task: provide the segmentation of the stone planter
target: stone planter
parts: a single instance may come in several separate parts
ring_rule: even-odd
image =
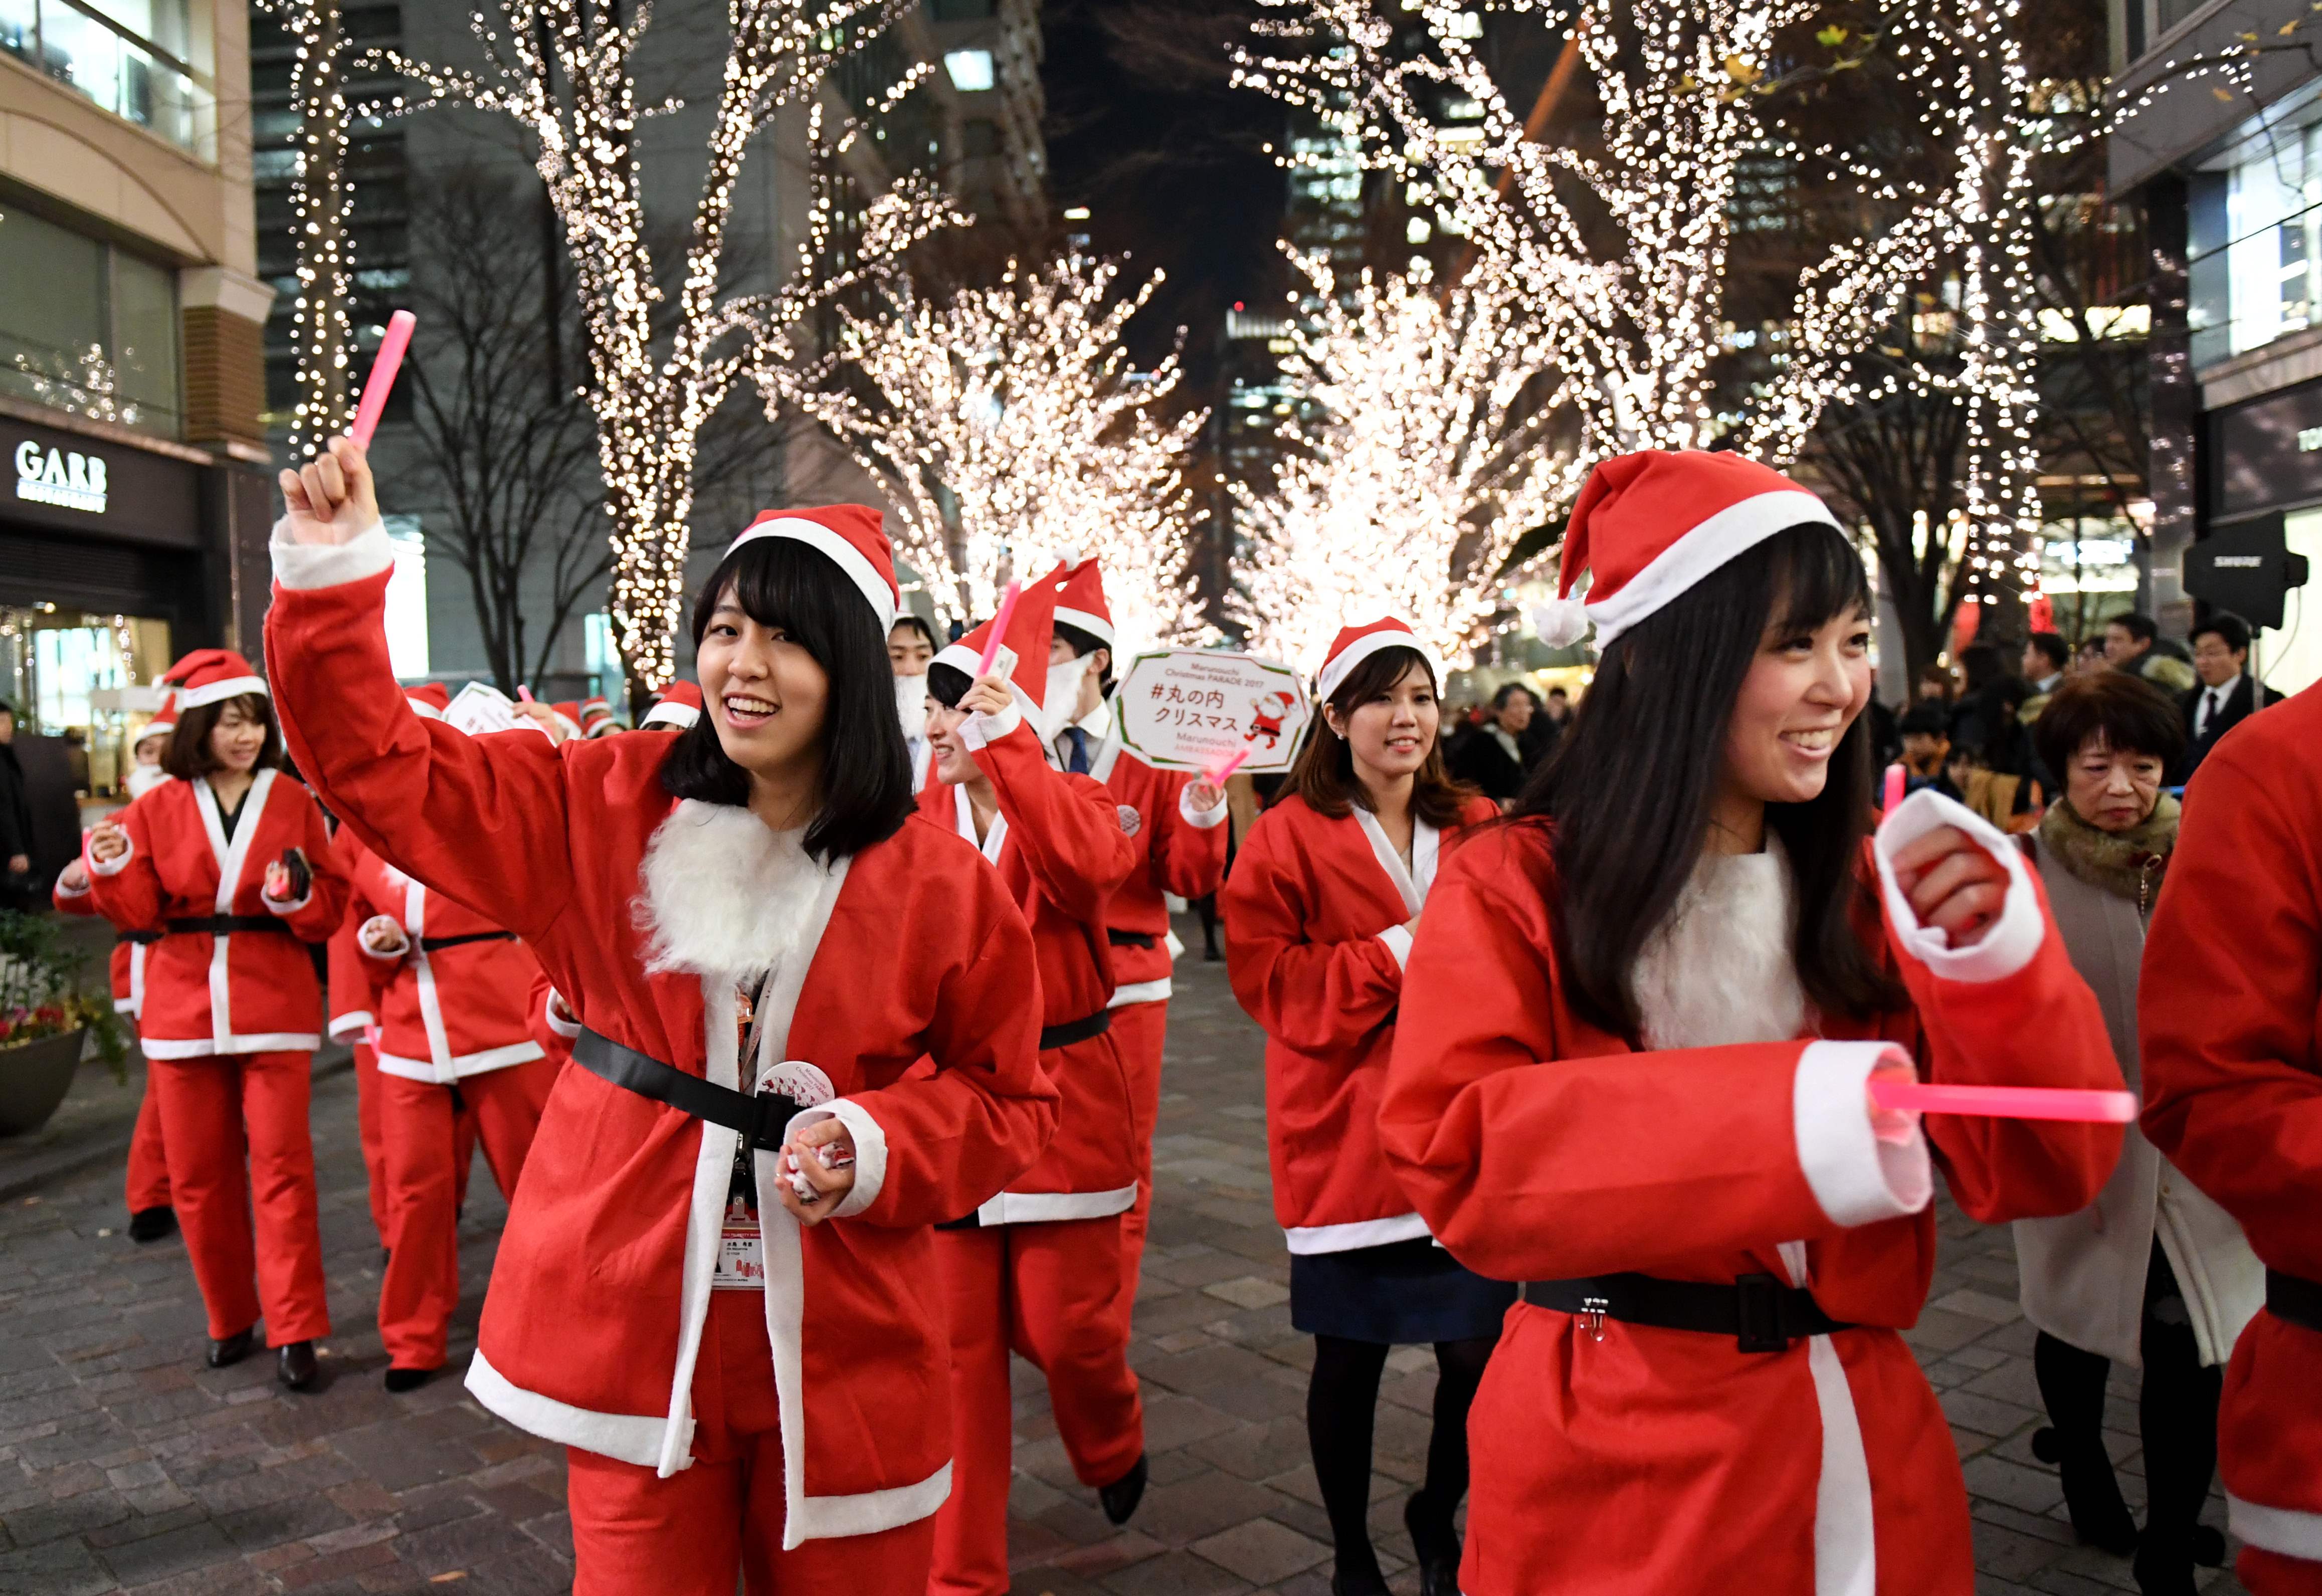
[[[0,1048],[0,1135],[23,1135],[43,1126],[66,1097],[77,1071],[88,1033],[84,1029]]]

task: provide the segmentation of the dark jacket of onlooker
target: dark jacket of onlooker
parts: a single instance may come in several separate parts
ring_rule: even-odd
[[[1522,740],[1510,736],[1516,745],[1513,752],[1501,739],[1508,734],[1489,720],[1466,732],[1449,752],[1448,765],[1453,779],[1474,785],[1486,797],[1503,804],[1520,795],[1533,762],[1527,760]]]
[[[2199,685],[2179,698],[2189,743],[2182,771],[2178,780],[2188,780],[2225,734],[2259,709],[2279,702],[2282,696],[2245,672],[2235,679],[2227,689],[2221,710],[2202,722],[2201,708],[2211,689]]]

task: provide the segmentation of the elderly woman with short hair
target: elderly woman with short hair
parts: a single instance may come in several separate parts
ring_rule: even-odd
[[[2135,1577],[2146,1595],[2193,1592],[2193,1566],[2223,1562],[2222,1537],[2197,1523],[2214,1473],[2223,1363],[2263,1299],[2263,1270],[2235,1221],[2178,1172],[2133,1126],[2114,1175],[2094,1203],[2071,1215],[2015,1223],[2024,1311],[2037,1327],[2035,1373],[2052,1427],[2034,1433],[2034,1454],[2059,1465],[2074,1530],[2081,1540],[2135,1558]],[[2161,784],[2184,751],[2184,725],[2175,705],[2149,682],[2115,670],[2061,683],[2033,728],[2037,750],[2062,791],[2025,845],[2039,869],[2070,959],[2099,999],[2116,1053],[2132,1090],[2139,1085],[2136,999],[2145,927],[2175,844],[2180,807]],[[2143,1368],[2140,1419],[2150,1506],[2141,1538],[2122,1497],[2101,1437],[2106,1382],[2114,1360]]]

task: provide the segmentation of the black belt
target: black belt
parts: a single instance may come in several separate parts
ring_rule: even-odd
[[[688,1073],[614,1041],[584,1026],[573,1043],[573,1061],[608,1082],[696,1117],[743,1133],[748,1145],[771,1151],[782,1147],[789,1120],[806,1108],[784,1094],[769,1091],[750,1095]]]
[[[143,945],[156,944],[160,940],[165,933],[151,930],[129,930],[117,933],[116,944],[132,944]]]
[[[276,932],[288,934],[291,929],[283,919],[271,915],[220,915],[204,917],[173,917],[164,921],[167,934],[207,934],[213,935],[249,932]]]
[[[420,950],[430,953],[458,946],[490,941],[517,941],[516,934],[506,931],[491,931],[473,933],[444,937],[423,937],[419,943]]]
[[[2322,1334],[2322,1283],[2269,1268],[2266,1272],[2266,1309],[2275,1317]]]
[[[1158,946],[1157,939],[1152,935],[1121,930],[1109,927],[1107,931],[1108,941],[1111,945],[1118,947],[1134,947],[1149,951]]]
[[[1525,1302],[1584,1318],[1596,1329],[1604,1319],[1735,1337],[1742,1352],[1781,1352],[1794,1340],[1856,1327],[1826,1316],[1805,1290],[1785,1286],[1769,1273],[1745,1274],[1731,1285],[1663,1280],[1634,1272],[1589,1278],[1525,1282],[1521,1292]]]
[[[1046,1052],[1062,1048],[1103,1034],[1109,1030],[1111,1019],[1111,1010],[1104,1009],[1080,1019],[1044,1027],[1039,1034],[1038,1051]]]

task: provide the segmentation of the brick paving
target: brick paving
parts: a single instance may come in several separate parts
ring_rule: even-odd
[[[374,1319],[379,1263],[355,1144],[352,1077],[317,1081],[314,1112],[334,1336],[327,1345],[325,1390],[301,1397],[280,1392],[264,1359],[217,1373],[199,1366],[203,1318],[179,1245],[135,1247],[123,1236],[118,1166],[77,1172],[0,1209],[0,1596],[87,1596],[119,1590],[215,1596],[243,1592],[555,1591],[571,1582],[561,1454],[487,1417],[447,1374],[413,1395],[388,1398]],[[1114,1532],[1070,1473],[1038,1376],[1019,1364],[1012,1545],[1020,1596],[1328,1596],[1330,1540],[1308,1462],[1301,1412],[1310,1344],[1287,1325],[1286,1259],[1268,1207],[1257,1036],[1227,994],[1221,966],[1182,962],[1156,1154],[1159,1190],[1132,1354],[1145,1383],[1153,1485],[1129,1528]],[[2072,1546],[2054,1473],[2029,1454],[2039,1409],[2007,1236],[1948,1215],[1932,1305],[1910,1337],[1950,1416],[1973,1497],[1979,1593],[2088,1596],[2135,1589],[2125,1561]],[[1402,1348],[1391,1356],[1378,1425],[1372,1532],[1398,1591],[1415,1591],[1400,1515],[1404,1496],[1422,1473],[1432,1356]],[[464,1295],[451,1348],[455,1371],[465,1363],[504,1206],[479,1161],[462,1230]],[[2132,1375],[2113,1388],[2108,1434],[2133,1508],[2143,1508]],[[2213,1574],[2212,1596],[2241,1596],[2230,1575]]]

